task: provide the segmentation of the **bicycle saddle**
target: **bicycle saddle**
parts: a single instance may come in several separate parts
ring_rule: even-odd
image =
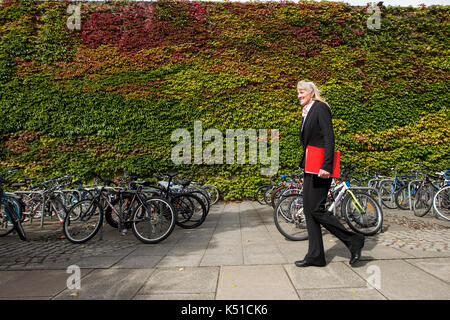
[[[163,173],[161,174],[169,177],[173,177],[172,178],[176,176],[177,174],[178,176],[178,172],[174,172],[170,173]]]
[[[189,185],[191,182],[191,180],[182,180],[177,182],[184,187],[190,186]]]
[[[133,181],[132,180],[131,185],[139,185],[144,186],[149,185],[151,184],[147,181],[145,180],[143,181]]]
[[[16,187],[27,186],[27,184],[25,183],[13,183],[12,182],[11,187]]]

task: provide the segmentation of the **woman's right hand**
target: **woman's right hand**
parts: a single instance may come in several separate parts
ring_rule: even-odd
[[[330,177],[331,173],[322,169],[320,169],[318,175],[321,178],[326,179]]]

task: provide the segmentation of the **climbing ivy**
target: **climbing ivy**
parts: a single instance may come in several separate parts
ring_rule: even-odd
[[[247,3],[158,0],[154,2],[117,1],[81,2],[81,30],[67,29],[67,6],[79,2],[63,1],[4,0],[0,5],[0,165],[5,166],[17,165],[23,168],[21,174],[44,177],[75,170],[85,179],[90,179],[93,170],[111,178],[120,177],[125,167],[144,178],[151,178],[156,171],[176,170],[195,178],[203,176],[219,186],[227,200],[252,197],[257,186],[269,180],[259,172],[264,164],[194,164],[174,165],[170,154],[177,141],[171,141],[172,132],[182,127],[194,138],[194,121],[201,121],[203,132],[215,128],[225,136],[228,129],[279,129],[280,173],[290,172],[298,163],[302,153],[298,137],[301,112],[295,89],[297,81],[305,79],[317,82],[331,107],[336,138],[336,149],[341,151],[344,163],[357,163],[361,170],[383,169],[395,165],[409,166],[412,161],[423,161],[431,166],[448,167],[449,141],[449,89],[448,30],[449,6],[411,7],[381,7],[381,29],[367,29],[368,8],[327,1]]]

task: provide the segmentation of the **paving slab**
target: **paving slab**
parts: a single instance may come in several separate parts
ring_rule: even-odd
[[[299,268],[292,264],[284,265],[284,267],[296,289],[341,288],[346,288],[364,287],[368,284],[349,267],[342,262],[332,262],[323,267],[315,267],[315,266],[303,268]]]
[[[450,283],[450,258],[430,258],[428,259],[406,259],[405,261],[427,272],[428,273],[433,275],[449,283]]]
[[[268,264],[284,264],[288,262],[280,252],[266,253],[250,252],[252,253],[244,253],[244,264],[247,265],[252,265],[259,264],[263,265]]]
[[[421,300],[436,299],[450,299],[450,285],[427,272],[402,260],[378,260],[369,262],[363,267],[356,267],[352,269],[370,283],[377,283],[375,276],[379,273],[379,286],[378,290],[389,299],[417,299]]]
[[[204,242],[191,243],[187,243],[183,242],[178,245],[175,246],[166,254],[171,255],[190,254],[195,255],[200,254],[204,254],[208,246],[208,241],[202,241]]]
[[[262,265],[260,266],[224,266],[221,268],[216,297],[217,300],[278,300],[298,300],[299,298],[289,278],[283,268],[279,265]]]
[[[244,258],[242,252],[238,253],[226,252],[218,253],[214,253],[206,252],[202,259],[200,263],[200,266],[213,266],[236,265],[242,265],[244,262]]]
[[[374,288],[365,288],[357,287],[355,288],[338,288],[316,289],[306,289],[298,290],[299,295],[302,300],[387,300],[384,296]]]
[[[215,255],[222,255],[239,256],[243,256],[243,249],[241,245],[242,244],[222,244],[212,247],[208,247],[208,248],[205,252],[204,256]]]
[[[160,260],[156,267],[160,268],[175,267],[181,267],[192,266],[190,267],[200,266],[200,263],[204,255],[204,251],[199,253],[190,253],[168,254]]]
[[[207,293],[211,294],[216,292],[217,281],[219,273],[219,267],[181,267],[179,268],[169,268],[157,269],[147,281],[138,293],[140,295],[167,294],[198,294]]]
[[[413,257],[420,258],[426,258],[445,257],[450,257],[450,251],[446,250],[447,251],[441,251],[422,248],[408,248],[404,247],[402,248],[394,248],[399,251],[403,252]]]
[[[244,243],[244,249],[243,253],[244,259],[244,264],[283,264],[287,263],[286,259],[276,245],[271,242],[265,242],[261,241],[261,242]]]
[[[270,235],[267,231],[267,230],[260,231],[256,231],[252,230],[253,231],[243,231],[241,232],[242,236],[242,240],[245,241],[255,242],[256,241],[273,241],[271,236]]]
[[[414,256],[396,248],[381,245],[373,241],[366,241],[365,245],[362,250],[361,255],[361,260],[365,261],[381,259],[390,259],[413,258]],[[348,262],[351,256],[350,252],[344,244],[338,240],[331,239],[332,235],[328,235],[324,237],[324,244],[326,259],[329,262],[335,262],[337,261]]]
[[[140,269],[153,268],[162,260],[164,256],[157,256],[155,255],[151,256],[147,255],[143,256],[138,256],[134,255],[136,256],[128,256],[124,258],[112,266],[112,268],[121,268]]]
[[[293,263],[298,260],[302,260],[305,256],[308,251],[308,241],[295,241],[281,240],[279,241],[275,240],[275,242],[280,251],[283,255],[288,263]]]
[[[66,289],[54,298],[56,300],[118,300],[129,300],[133,299],[139,290],[154,271],[156,269],[108,269],[106,270],[96,270],[92,272],[87,276],[81,280],[81,288],[78,290],[72,290]]]
[[[67,288],[67,280],[70,275],[64,270],[35,270],[31,271],[2,271],[0,274],[0,298],[8,299],[23,298],[34,298],[38,297],[49,298],[57,294]],[[93,271],[85,269],[81,271],[81,279]]]
[[[29,296],[25,297],[9,298],[6,298],[0,297],[0,300],[33,300],[43,300],[43,301],[47,300],[51,300],[52,296],[46,296],[48,297],[42,296]]]
[[[387,221],[383,232],[368,238],[362,252],[361,261],[352,269],[348,264],[350,254],[345,246],[336,238],[324,230],[323,235],[327,266],[323,268],[312,267],[296,268],[293,262],[304,258],[308,249],[308,241],[288,241],[278,232],[273,222],[273,209],[248,201],[236,203],[223,203],[213,207],[205,223],[198,228],[190,230],[177,227],[169,238],[157,244],[143,244],[130,233],[124,236],[105,224],[102,241],[99,236],[83,245],[75,245],[60,239],[47,240],[51,235],[38,228],[39,237],[47,238],[23,243],[14,236],[2,238],[0,248],[0,299],[105,299],[170,300],[250,299],[449,299],[450,251],[447,245],[450,239],[450,231],[443,227],[436,229],[415,230]],[[66,272],[68,265],[79,265],[82,269],[82,288],[78,292],[66,289],[68,276]],[[373,280],[374,272],[379,267],[381,277],[380,290],[367,284]]]
[[[84,257],[73,263],[81,268],[83,268],[106,269],[111,267],[118,262],[124,257],[120,256],[103,256],[99,255],[101,256],[96,256]]]
[[[132,252],[128,255],[129,257],[134,256],[143,256],[150,255],[148,256],[157,255],[165,255],[172,249],[174,245],[170,245],[163,243],[165,242],[161,242],[157,244],[144,244],[136,246],[134,251]]]
[[[242,238],[240,230],[238,229],[227,230],[223,228],[217,228],[214,233],[210,240],[213,241],[230,241],[241,240]]]
[[[213,293],[202,293],[194,294],[196,293],[188,294],[182,294],[168,293],[166,294],[142,295],[136,295],[134,299],[135,300],[184,300],[182,301],[191,300],[214,300],[215,298],[215,294]]]

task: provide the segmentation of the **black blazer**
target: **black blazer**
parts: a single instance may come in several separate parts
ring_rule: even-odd
[[[324,171],[332,172],[334,157],[334,148],[335,142],[332,121],[332,117],[330,109],[325,103],[316,100],[311,107],[305,120],[302,121],[303,127],[303,131],[300,125],[300,140],[303,147],[303,156],[300,165],[303,169],[305,164],[305,160],[306,146],[309,145],[324,148],[324,161],[321,167]]]

